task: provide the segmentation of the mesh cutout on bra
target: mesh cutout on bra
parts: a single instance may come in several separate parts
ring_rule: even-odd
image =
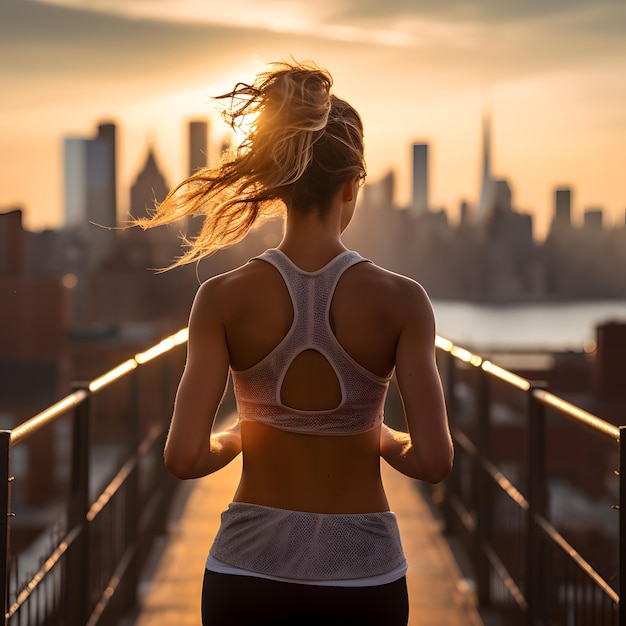
[[[325,356],[315,349],[308,349],[296,355],[288,365],[281,382],[280,399],[282,406],[303,410],[329,410],[338,407],[341,402],[341,387],[334,368]],[[310,385],[311,379],[317,379],[320,383],[317,388]]]
[[[234,389],[241,420],[262,422],[281,429],[314,434],[353,434],[369,430],[382,422],[384,404],[389,381],[379,377],[359,365],[345,352],[332,331],[329,321],[330,307],[335,288],[342,274],[354,264],[367,261],[355,252],[346,250],[317,272],[307,272],[300,269],[283,253],[276,249],[270,249],[257,258],[273,265],[282,275],[292,301],[294,316],[291,328],[283,339],[270,354],[248,370],[233,370]],[[303,410],[287,407],[281,401],[280,396],[283,378],[294,358],[306,349],[318,350],[327,360],[337,375],[341,392],[341,402],[336,408],[325,410]]]

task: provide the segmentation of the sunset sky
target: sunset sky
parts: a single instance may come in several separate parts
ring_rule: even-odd
[[[0,8],[0,210],[22,205],[28,228],[61,227],[63,219],[62,140],[67,135],[92,136],[99,121],[117,122],[120,212],[128,209],[129,186],[143,164],[150,143],[170,185],[185,175],[186,123],[190,117],[207,116],[211,119],[214,151],[226,131],[212,107],[210,97],[230,88],[239,80],[250,81],[268,62],[283,59],[312,60],[334,74],[336,94],[349,100],[364,116],[369,182],[375,182],[392,168],[397,172],[397,202],[402,205],[409,201],[410,145],[417,140],[431,143],[431,205],[446,208],[454,221],[460,200],[478,201],[482,117],[484,110],[492,115],[494,174],[510,180],[515,208],[536,214],[536,233],[543,235],[551,212],[554,186],[572,185],[574,219],[579,221],[585,208],[604,207],[608,225],[623,221],[626,202],[626,1],[622,0],[446,0],[229,0],[2,0]]]

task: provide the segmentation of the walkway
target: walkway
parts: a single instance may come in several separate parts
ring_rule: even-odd
[[[227,506],[234,491],[240,470],[240,461],[236,461],[216,474],[200,480],[184,483],[179,500],[175,505],[180,509],[180,516],[172,521],[168,538],[151,578],[140,591],[141,611],[133,626],[200,626],[199,605],[204,560],[217,530],[220,512]],[[463,578],[435,519],[411,480],[392,470],[383,461],[383,477],[392,509],[397,514],[406,554],[410,565],[407,577],[410,601],[410,626],[481,626],[482,622],[474,608],[467,582]]]

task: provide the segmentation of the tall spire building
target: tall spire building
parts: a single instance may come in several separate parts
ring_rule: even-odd
[[[480,223],[485,221],[492,211],[495,200],[495,187],[494,180],[491,169],[492,165],[491,162],[492,158],[491,151],[491,116],[486,113],[483,117],[483,126],[482,141],[483,145],[482,156],[482,170],[480,196],[478,208],[477,221]]]

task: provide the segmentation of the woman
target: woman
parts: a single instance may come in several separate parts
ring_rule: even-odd
[[[228,120],[235,127],[245,118],[254,120],[243,143],[215,168],[202,170],[173,190],[146,226],[159,225],[193,213],[206,215],[202,232],[177,264],[196,260],[241,239],[255,222],[286,209],[285,234],[280,245],[239,268],[206,281],[199,289],[190,315],[187,365],[181,380],[165,450],[165,465],[182,479],[201,477],[221,469],[243,450],[242,477],[207,560],[202,600],[203,624],[379,624],[387,626],[407,624],[406,566],[394,513],[390,512],[380,476],[380,456],[407,476],[436,484],[451,471],[453,452],[440,380],[434,359],[434,319],[427,295],[415,281],[386,271],[345,248],[340,237],[353,216],[360,184],[365,175],[362,123],[355,109],[331,93],[332,79],[327,72],[305,64],[276,64],[249,85],[241,84],[220,98],[229,100]],[[408,433],[395,431],[382,424],[385,395],[394,369],[404,404]],[[219,434],[211,431],[231,370],[240,418],[237,426]]]

